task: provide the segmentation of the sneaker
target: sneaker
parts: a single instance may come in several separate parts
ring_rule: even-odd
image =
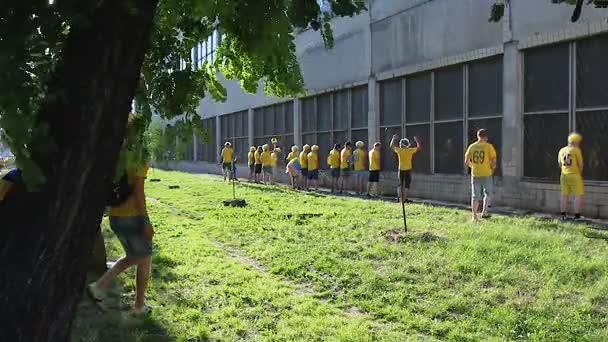
[[[488,219],[492,217],[492,215],[486,213],[486,214],[481,215],[481,218],[486,219]]]
[[[105,294],[102,290],[98,288],[96,283],[92,283],[87,286],[87,287],[86,291],[89,297],[95,302],[100,302],[104,300]]]
[[[560,218],[560,221],[564,222],[568,221],[568,217],[566,215],[562,215]]]

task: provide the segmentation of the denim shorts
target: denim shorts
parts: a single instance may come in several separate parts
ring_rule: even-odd
[[[491,196],[493,192],[494,185],[493,181],[493,177],[489,176],[485,177],[471,177],[472,193],[472,198],[475,200],[480,200],[487,196]]]
[[[144,229],[148,219],[143,216],[125,217],[112,216],[110,219],[110,224],[111,228],[118,238],[122,245],[125,251],[127,256],[138,257],[152,256],[152,243],[151,239],[146,238],[144,234]]]
[[[340,169],[338,168],[331,168],[331,174],[332,178],[339,178],[340,176]]]
[[[365,179],[367,175],[367,171],[365,170],[355,170],[354,172],[357,179],[365,180],[363,179]]]

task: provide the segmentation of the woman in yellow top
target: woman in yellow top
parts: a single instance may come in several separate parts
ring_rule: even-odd
[[[263,153],[263,149],[262,146],[259,146],[254,154],[255,164],[254,163],[255,182],[258,183],[258,178],[259,176],[262,172],[262,163],[261,154]]]
[[[148,314],[152,309],[145,304],[145,294],[149,277],[151,264],[153,229],[147,213],[144,189],[144,184],[150,164],[146,161],[132,162],[127,161],[125,169],[131,192],[124,202],[111,208],[109,214],[110,226],[124,248],[126,255],[118,260],[98,281],[88,285],[87,292],[94,301],[102,301],[106,290],[112,280],[131,266],[136,266],[136,293],[132,311],[136,314]],[[136,133],[131,132],[136,129],[131,121],[129,125],[127,139]],[[123,153],[123,158],[128,158],[128,153]]]
[[[379,183],[381,167],[381,143],[376,142],[373,149],[369,153],[369,168],[368,189],[367,196],[370,197],[372,196],[372,189],[375,196],[380,195],[381,191]]]
[[[294,159],[298,158],[298,151],[299,151],[298,147],[294,145],[294,146],[291,147],[291,152],[287,155],[286,160],[288,162]]]
[[[301,168],[301,175],[302,179],[301,183],[302,189],[308,189],[308,153],[309,155],[311,149],[309,144],[305,144],[303,147],[303,151],[301,152],[299,156]]]
[[[336,184],[340,176],[340,168],[341,164],[340,157],[340,144],[335,144],[333,149],[330,152],[327,158],[327,163],[330,168],[331,172],[331,192],[333,193],[335,190]]]
[[[281,150],[278,146],[271,153],[271,164],[273,171],[270,176],[270,183],[274,185],[274,173],[279,174],[278,165],[279,165],[279,161]]]
[[[232,175],[234,159],[234,151],[230,142],[225,142],[224,147],[221,151],[222,167],[224,180],[225,182],[228,176],[228,179],[232,179]]]
[[[319,162],[319,155],[318,157],[319,146],[314,144],[311,148],[311,152],[307,154],[308,172],[308,186],[314,184],[315,190],[318,190],[319,168],[320,167]]]
[[[265,185],[267,181],[267,178],[269,182],[270,181],[272,176],[272,167],[270,145],[266,144],[261,147],[263,151],[260,156],[262,167],[262,181]]]
[[[256,148],[253,146],[251,146],[248,153],[248,157],[249,175],[249,182],[250,182],[254,179],[255,175],[255,156]]]
[[[366,144],[362,141],[357,141],[355,145],[356,148],[353,152],[353,160],[355,176],[355,190],[357,195],[363,195],[365,187],[364,184],[366,172],[366,167],[367,153],[364,149]]]
[[[402,203],[406,202],[411,183],[411,171],[413,167],[412,161],[414,155],[420,149],[421,145],[417,137],[413,137],[416,143],[416,147],[411,147],[410,142],[407,138],[404,138],[399,141],[399,146],[397,146],[398,136],[394,134],[391,141],[391,146],[394,152],[398,155],[399,165],[399,170],[398,174],[399,180],[399,196]]]
[[[342,179],[340,193],[343,193],[344,191],[348,191],[349,180],[351,171],[352,155],[352,145],[350,141],[347,141],[344,146],[340,154],[340,164]]]

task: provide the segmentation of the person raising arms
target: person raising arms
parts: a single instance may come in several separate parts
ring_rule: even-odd
[[[416,147],[411,147],[409,139],[404,138],[399,141],[399,146],[397,146],[398,136],[394,134],[391,140],[391,146],[394,152],[398,155],[399,165],[399,171],[398,175],[399,179],[399,196],[402,203],[406,202],[411,183],[411,171],[413,167],[413,163],[412,162],[414,154],[416,154],[421,147],[421,144],[417,137],[413,137],[416,143]]]

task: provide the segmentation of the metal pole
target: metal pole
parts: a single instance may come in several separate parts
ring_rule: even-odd
[[[407,231],[406,213],[405,208],[405,203],[402,198],[401,200],[402,204],[403,215],[404,225],[404,229],[407,234],[408,229]]]

